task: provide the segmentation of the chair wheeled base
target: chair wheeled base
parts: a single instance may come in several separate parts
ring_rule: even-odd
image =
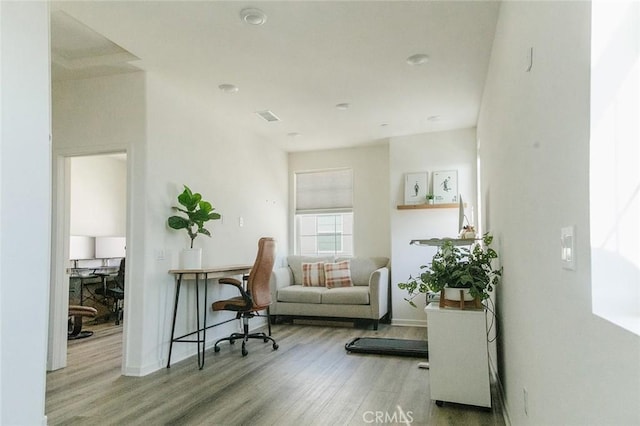
[[[217,340],[214,346],[214,352],[219,352],[220,350],[219,343],[225,341],[229,341],[230,344],[235,344],[235,340],[242,340],[242,356],[246,356],[249,352],[246,348],[246,343],[251,339],[262,339],[264,343],[271,341],[273,350],[277,350],[279,346],[275,340],[270,336],[271,332],[270,318],[268,321],[269,331],[269,335],[263,332],[249,333],[249,328],[248,319],[257,316],[262,316],[255,313],[239,313],[237,315],[237,319],[243,318],[243,333],[233,333],[229,336]]]

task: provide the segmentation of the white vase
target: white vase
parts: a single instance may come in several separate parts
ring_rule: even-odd
[[[475,299],[471,294],[469,288],[460,288],[444,287],[444,295],[446,300],[457,301],[463,300],[466,301],[471,301]],[[461,297],[461,290],[462,292],[462,300]]]
[[[202,269],[202,248],[189,248],[187,249],[183,249],[181,253],[180,264],[180,269]]]

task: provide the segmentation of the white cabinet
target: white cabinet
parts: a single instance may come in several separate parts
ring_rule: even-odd
[[[463,310],[452,308],[440,308],[437,302],[428,305],[425,309],[427,316],[430,379],[430,388],[431,398],[439,405],[446,401],[484,407],[491,407],[491,399],[486,320],[485,310]]]

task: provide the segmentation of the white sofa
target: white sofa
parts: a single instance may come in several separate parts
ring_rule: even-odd
[[[287,256],[287,266],[273,269],[271,280],[272,303],[270,313],[274,322],[285,317],[312,317],[369,320],[373,325],[373,329],[377,330],[379,321],[384,318],[388,320],[389,308],[389,259],[384,257],[358,257],[348,258],[318,257]],[[349,259],[350,276],[354,286],[334,288],[323,286],[302,286],[303,278],[302,263],[333,263]]]

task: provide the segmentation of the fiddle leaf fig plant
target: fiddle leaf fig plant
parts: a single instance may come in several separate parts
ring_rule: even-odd
[[[215,210],[210,202],[202,200],[201,193],[193,193],[190,188],[184,185],[184,191],[177,196],[178,203],[183,207],[173,206],[172,208],[177,211],[185,214],[186,217],[174,215],[168,218],[168,226],[175,230],[185,229],[190,239],[190,248],[193,248],[193,244],[196,237],[201,234],[211,237],[211,232],[204,227],[205,222],[212,220],[217,220],[221,218],[220,214],[213,211]]]
[[[404,299],[416,308],[413,300],[418,294],[431,292],[439,292],[446,287],[457,288],[468,288],[472,297],[482,300],[489,298],[489,294],[499,282],[502,275],[502,267],[496,268],[493,264],[494,260],[498,258],[498,254],[490,245],[493,240],[493,236],[487,233],[482,237],[482,244],[475,243],[470,247],[455,246],[451,241],[445,241],[433,257],[431,264],[419,266],[423,270],[417,278],[410,276],[408,281],[404,283],[398,283],[398,288],[407,291],[408,296]]]

